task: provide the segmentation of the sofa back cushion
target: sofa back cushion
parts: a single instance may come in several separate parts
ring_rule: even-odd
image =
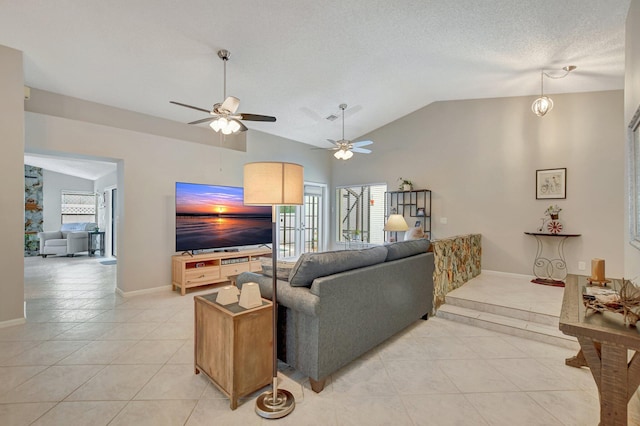
[[[66,223],[61,225],[60,231],[62,232],[63,238],[66,238],[69,232],[84,231],[89,231],[94,229],[98,227],[96,223],[88,222],[75,222],[71,223]]]
[[[291,286],[306,287],[311,286],[314,279],[321,277],[330,275],[379,263],[384,262],[387,255],[387,248],[382,246],[359,250],[348,250],[312,253],[303,253],[291,272],[289,282]]]
[[[431,244],[429,240],[425,239],[418,239],[416,240],[402,241],[393,243],[386,246],[387,252],[386,261],[391,261],[411,256],[422,253],[427,252]]]

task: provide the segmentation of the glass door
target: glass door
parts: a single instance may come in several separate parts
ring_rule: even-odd
[[[305,184],[304,204],[300,206],[279,206],[278,219],[280,244],[278,258],[294,258],[305,252],[316,252],[324,250],[325,246],[324,224],[324,194],[327,187],[323,185]]]

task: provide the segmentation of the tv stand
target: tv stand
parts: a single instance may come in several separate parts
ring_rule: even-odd
[[[186,289],[201,286],[225,282],[229,281],[229,276],[248,271],[261,271],[260,257],[271,255],[271,249],[254,249],[231,252],[213,252],[194,255],[172,255],[172,290],[180,289],[182,295],[186,295]]]

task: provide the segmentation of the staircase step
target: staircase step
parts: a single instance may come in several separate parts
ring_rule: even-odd
[[[457,306],[446,303],[439,307],[436,316],[447,319],[503,333],[559,346],[575,350],[579,350],[579,345],[577,341],[574,337],[565,335],[559,330],[557,325],[549,325],[538,323],[479,310],[471,309],[465,307]]]
[[[511,307],[476,301],[449,295],[445,297],[446,304],[502,316],[554,327],[557,329],[559,324],[559,316],[550,315]]]

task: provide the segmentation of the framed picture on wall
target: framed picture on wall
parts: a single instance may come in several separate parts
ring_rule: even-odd
[[[560,168],[556,169],[546,169],[536,170],[536,199],[566,199],[566,168]]]

